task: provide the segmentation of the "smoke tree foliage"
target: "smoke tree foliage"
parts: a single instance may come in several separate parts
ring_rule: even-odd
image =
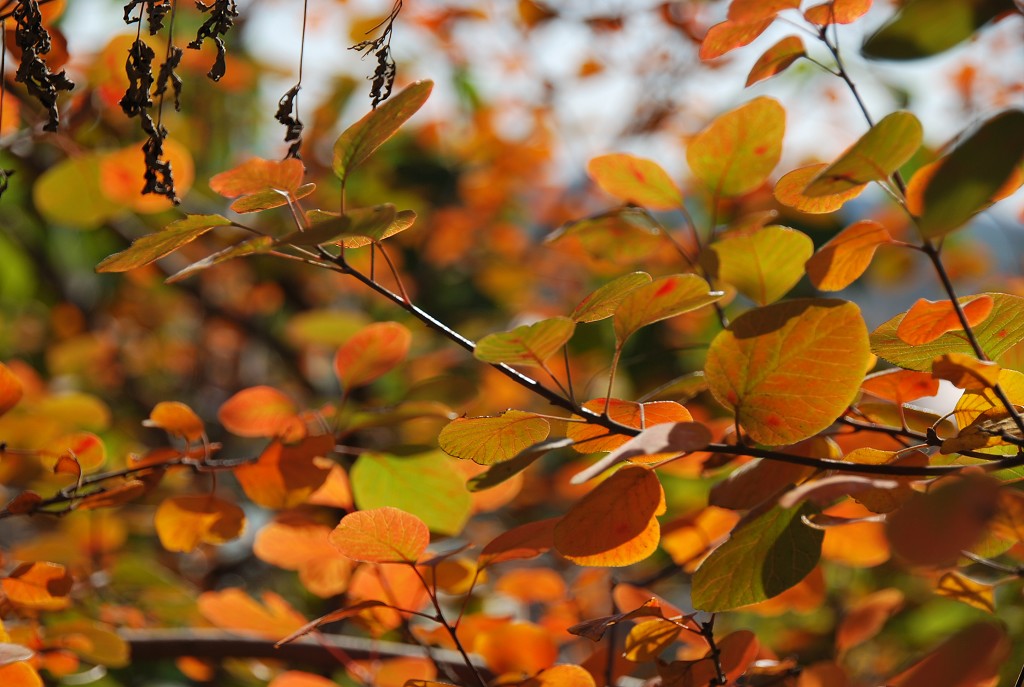
[[[464,70],[432,79],[400,61],[403,21],[429,32],[455,65],[468,63],[456,35],[488,14],[471,6],[389,7],[353,23],[354,49],[368,56],[370,89],[340,77],[322,101],[299,111],[302,72],[271,115],[255,96],[263,70],[293,73],[247,52],[235,36],[259,5],[133,0],[123,7],[127,30],[94,56],[67,56],[62,1],[10,0],[0,6],[5,40],[0,267],[0,533],[0,684],[327,686],[861,685],[970,687],[1012,683],[1022,666],[1024,546],[1024,279],[1004,246],[1020,237],[975,229],[1008,220],[1024,177],[1024,130],[1019,45],[985,43],[1001,24],[1022,28],[1021,6],[1007,0],[909,0],[896,7],[868,0],[672,2],[624,16],[572,13],[531,0],[508,4],[522,40],[563,21],[591,31],[596,51],[573,78],[591,79],[603,69],[601,54],[637,15],[658,24],[706,70],[747,59],[747,83],[718,78],[737,103],[683,133],[673,129],[673,102],[639,111],[622,139],[660,135],[662,162],[610,148],[585,163],[586,183],[554,188],[545,176],[559,135],[549,102],[518,108],[518,133],[507,133],[507,102],[489,102]],[[956,50],[966,58],[952,75],[962,131],[936,146],[912,109],[871,110],[860,95],[873,63],[894,70]],[[782,165],[784,136],[819,108],[841,108],[860,118],[837,155]],[[816,73],[828,86],[799,107],[784,107],[771,89]],[[253,135],[267,118],[283,124],[284,159],[253,157]],[[417,114],[449,82],[461,98],[458,122],[430,121]],[[858,48],[842,38],[869,12],[886,17]],[[644,76],[668,70],[674,54],[651,43]],[[854,78],[846,59],[857,50],[869,65]],[[309,23],[326,0],[303,3]],[[974,59],[983,48],[1007,61]]]

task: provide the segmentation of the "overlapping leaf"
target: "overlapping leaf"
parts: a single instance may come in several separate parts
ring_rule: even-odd
[[[325,483],[330,473],[330,463],[321,460],[334,451],[334,437],[330,434],[306,436],[296,444],[285,444],[280,440],[272,441],[255,462],[237,467],[234,474],[248,497],[254,502],[266,508],[275,509],[287,509],[305,503],[310,496]]]
[[[191,264],[167,278],[166,283],[174,283],[182,280],[198,272],[232,259],[265,253],[273,249],[276,242],[274,238],[269,236],[259,236],[228,247]]]
[[[525,366],[542,366],[546,360],[557,353],[571,338],[575,329],[575,321],[565,317],[554,317],[538,321],[530,325],[522,325],[510,331],[487,335],[478,341],[472,354],[479,360],[494,364],[500,363]]]
[[[751,69],[746,80],[745,86],[750,86],[780,73],[786,69],[798,59],[805,56],[806,52],[802,41],[799,37],[791,36],[781,40],[764,52]]]
[[[963,327],[952,302],[943,300],[933,302],[926,299],[919,299],[903,317],[896,328],[896,335],[903,342],[914,346],[931,343],[948,332],[962,331]],[[985,320],[991,313],[994,305],[992,297],[985,294],[962,299],[960,305],[968,324],[972,329]]]
[[[212,229],[221,226],[230,226],[233,222],[219,215],[190,215],[183,219],[170,223],[161,231],[143,236],[133,242],[131,246],[123,251],[109,256],[99,263],[96,268],[96,272],[123,272],[143,266],[165,256],[198,238]]]
[[[578,484],[590,479],[618,463],[633,460],[640,460],[647,462],[670,458],[680,454],[699,450],[705,447],[713,438],[705,425],[694,422],[656,423],[620,446],[606,456],[573,477],[572,482]]]
[[[690,422],[693,418],[687,409],[678,403],[666,401],[639,403],[617,399],[609,399],[599,398],[584,402],[583,407],[596,413],[604,413],[607,407],[607,414],[615,423],[638,429],[649,428],[660,424]],[[630,436],[619,434],[594,423],[574,422],[568,425],[566,432],[567,436],[575,441],[572,448],[581,453],[589,453],[605,451],[613,451],[629,441]]]
[[[749,44],[764,32],[772,23],[774,17],[766,19],[757,19],[750,21],[737,21],[727,20],[713,26],[708,30],[701,43],[699,54],[700,59],[705,61],[717,58],[735,49]]]
[[[201,544],[221,544],[240,536],[245,525],[245,515],[241,508],[235,504],[210,494],[177,496],[165,499],[157,509],[155,516],[155,527],[161,543],[168,551],[191,552]]]
[[[503,483],[527,468],[550,451],[568,446],[574,442],[571,438],[548,439],[528,447],[508,460],[494,464],[487,470],[469,480],[466,485],[470,493],[489,489]]]
[[[716,399],[735,412],[739,423],[755,442],[770,445],[788,445],[810,437],[829,426],[855,398],[870,356],[866,327],[856,305],[849,302],[827,299],[803,299],[774,304],[744,313],[713,340],[706,359],[705,372],[709,386]]]
[[[653,323],[691,311],[719,300],[724,294],[719,291],[712,291],[707,282],[699,276],[691,274],[677,274],[661,278],[631,291],[624,297],[615,311],[614,326],[617,342],[621,346],[636,330]]]
[[[820,26],[825,26],[831,24],[848,24],[852,23],[861,17],[871,8],[872,0],[830,0],[830,1],[810,7],[804,12],[804,16],[807,21]]]
[[[612,316],[621,302],[629,292],[652,281],[651,276],[644,272],[634,272],[614,279],[596,290],[583,299],[576,307],[571,315],[571,319],[575,322],[592,322],[601,320]]]
[[[498,416],[456,419],[444,428],[438,437],[438,446],[452,457],[470,460],[482,465],[491,465],[509,460],[530,447],[546,439],[550,430],[547,420],[523,411],[510,410]]]
[[[33,611],[55,611],[67,608],[71,604],[70,594],[74,581],[71,575],[63,565],[43,561],[23,563],[17,566],[0,581],[0,585],[6,597],[15,607]]]
[[[713,281],[723,281],[732,286],[759,305],[765,305],[774,302],[786,294],[804,274],[804,264],[811,256],[814,250],[812,241],[805,233],[786,227],[773,225],[750,232],[724,235],[704,252],[701,260]]]
[[[773,191],[775,198],[782,204],[808,214],[825,214],[837,211],[849,200],[857,197],[867,186],[866,182],[833,194],[809,196],[804,192],[810,182],[828,166],[826,163],[818,163],[795,169],[782,176],[776,184]]]
[[[253,553],[262,561],[287,570],[296,570],[304,587],[312,593],[323,598],[327,598],[343,593],[347,588],[353,565],[350,559],[343,556],[330,544],[329,537],[332,527],[301,516],[280,518],[266,525],[258,533],[253,543]]]

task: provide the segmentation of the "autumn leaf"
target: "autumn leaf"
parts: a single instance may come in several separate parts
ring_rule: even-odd
[[[660,537],[660,527],[656,518],[665,512],[664,492],[654,472],[641,466],[627,466],[618,471],[577,502],[555,527],[554,542],[556,550],[564,557],[579,565],[622,567],[644,560],[656,550]]]
[[[885,684],[895,687],[927,687],[940,684],[950,687],[969,687],[980,684],[991,683],[1010,654],[1011,644],[1002,626],[990,623],[977,623],[962,629],[950,636],[921,659],[899,674],[885,680]]]
[[[728,20],[739,22],[747,22],[774,18],[778,13],[788,9],[798,9],[800,4],[799,0],[731,0],[727,15]]]
[[[332,169],[344,188],[352,170],[364,161],[399,129],[427,100],[433,87],[433,81],[417,81],[390,98],[343,132],[333,145]]]
[[[154,520],[157,534],[163,547],[169,551],[190,552],[202,544],[222,544],[240,536],[245,526],[245,515],[240,506],[210,494],[167,497],[157,509]]]
[[[700,60],[707,61],[719,57],[735,49],[749,44],[759,36],[772,24],[774,17],[766,19],[757,19],[750,21],[736,21],[728,20],[714,25],[708,30],[701,43],[699,54]]]
[[[555,438],[542,441],[525,448],[510,459],[493,464],[485,471],[470,479],[465,486],[471,493],[489,489],[505,482],[521,472],[552,450],[569,446],[574,442],[571,438]]]
[[[865,378],[861,386],[863,391],[879,398],[890,401],[899,405],[924,397],[936,395],[939,391],[939,382],[932,375],[925,373],[908,370],[894,369],[888,369],[870,375]]]
[[[806,56],[806,52],[802,40],[794,35],[781,40],[764,52],[750,70],[745,85],[747,87],[781,73],[799,58]]]
[[[554,547],[554,529],[561,518],[551,518],[544,520],[527,523],[508,529],[482,548],[479,559],[479,568],[510,560],[519,560],[532,558],[538,556]]]
[[[716,283],[721,281],[731,285],[759,305],[766,305],[776,301],[786,294],[804,276],[804,264],[813,253],[813,241],[802,232],[786,227],[773,225],[747,233],[727,233],[708,247],[700,259],[710,278]]]
[[[20,563],[0,581],[0,587],[8,600],[18,608],[39,611],[56,611],[66,609],[71,603],[70,595],[74,579],[63,565],[47,562]]]
[[[298,414],[298,409],[288,396],[272,387],[266,386],[257,386],[239,391],[224,402],[218,411],[218,421],[231,433],[244,437],[278,437],[290,441],[301,439],[306,433],[305,426]]]
[[[270,236],[260,236],[240,242],[217,252],[191,264],[168,277],[165,281],[169,284],[178,282],[198,272],[232,259],[265,253],[271,250],[275,244],[275,239]]]
[[[79,469],[71,471],[79,474],[93,472],[103,465],[106,459],[106,451],[105,446],[100,437],[90,432],[77,432],[72,434],[65,435],[50,441],[39,449],[44,462],[48,467],[56,472],[65,471],[60,469],[63,461],[72,461]]]
[[[0,415],[2,415],[10,410],[20,401],[23,395],[23,388],[21,383],[17,376],[4,364],[0,362]]]
[[[949,300],[935,301],[920,298],[903,317],[896,329],[896,336],[905,343],[915,345],[931,343],[948,332],[963,331],[963,326],[952,304]],[[979,295],[964,301],[961,306],[968,324],[973,328],[985,320],[992,311],[995,302],[989,295]]]
[[[473,352],[474,357],[482,361],[494,364],[502,363],[514,365],[543,367],[546,360],[557,353],[571,338],[575,329],[575,321],[564,317],[554,317],[538,321],[530,325],[523,325],[507,332],[487,335],[478,341]]]
[[[675,422],[654,424],[620,446],[594,464],[574,476],[572,480],[573,484],[579,484],[595,477],[609,468],[621,462],[632,461],[650,462],[671,458],[680,454],[699,450],[705,447],[712,439],[711,434],[705,425],[694,422]]]
[[[829,426],[855,398],[869,357],[867,332],[857,306],[849,302],[825,299],[807,299],[782,302],[749,311],[739,317],[712,341],[705,365],[705,372],[711,391],[719,402],[734,411],[741,426],[757,442],[774,446],[792,444],[810,437]],[[801,399],[799,404],[794,403],[794,397]]]
[[[900,6],[899,11],[871,36],[865,42],[861,50],[862,54],[870,59],[891,60],[913,60],[929,57],[947,50],[968,38],[980,28],[1006,11],[1012,11],[1012,4],[998,1],[975,4],[958,0],[911,0]]]
[[[936,584],[936,594],[961,602],[979,609],[988,613],[995,613],[994,586],[981,584],[955,572],[948,572],[943,574]]]
[[[495,674],[515,673],[520,674],[534,674],[553,666],[558,656],[558,648],[550,632],[535,624],[523,621],[505,623],[481,632],[474,641],[474,650],[483,657],[488,668]]]
[[[310,195],[315,191],[316,185],[311,183],[302,185],[290,192],[285,193],[276,188],[268,189],[243,196],[232,202],[229,208],[236,213],[245,214],[259,212],[287,205],[290,199],[293,201],[300,200]]]
[[[438,438],[438,446],[451,456],[472,461],[482,465],[491,465],[511,459],[531,446],[545,440],[550,430],[547,420],[523,411],[509,410],[501,415],[492,417],[458,418],[443,428]]]
[[[226,588],[218,591],[209,591],[201,593],[196,601],[199,612],[213,625],[228,630],[257,633],[264,637],[275,640],[283,634],[302,626],[306,619],[280,596],[270,591],[262,592],[262,604],[240,588]]]
[[[561,664],[552,666],[543,670],[534,676],[521,683],[521,687],[597,687],[594,679],[582,666]]]
[[[394,507],[384,507],[370,510],[356,511],[345,516],[329,536],[330,542],[345,556],[353,560],[374,563],[397,563],[416,564],[429,544],[429,531],[426,525],[417,517]]]
[[[331,454],[334,449],[334,436],[330,434],[309,436],[294,444],[285,444],[280,440],[273,441],[264,450],[255,462],[239,466],[234,473],[243,490],[252,501],[266,508],[277,509],[291,508],[307,502],[311,495],[325,483],[330,473],[330,463],[319,460]]]
[[[205,428],[202,421],[189,406],[183,403],[174,401],[163,401],[156,404],[150,414],[149,418],[143,422],[143,426],[160,428],[172,436],[179,436],[190,442],[196,442],[201,440],[205,433]]]
[[[404,326],[396,322],[377,322],[369,325],[360,330],[340,347],[334,358],[334,370],[345,391],[370,383],[394,368],[406,358],[411,342],[411,332]]]
[[[588,175],[605,192],[624,202],[636,204],[652,210],[671,210],[680,207],[683,202],[682,193],[662,167],[652,160],[621,153],[600,156],[592,159],[587,166]]]
[[[601,320],[612,316],[618,306],[629,292],[641,286],[651,283],[652,279],[650,275],[644,272],[634,272],[614,279],[596,290],[583,299],[576,307],[570,317],[575,322],[592,322]]]
[[[689,142],[687,149],[687,160],[693,173],[716,196],[739,196],[754,190],[766,180],[779,161],[785,128],[785,110],[778,101],[767,97],[758,97],[735,109],[718,116],[712,123]]]
[[[209,182],[211,190],[227,198],[235,198],[260,192],[270,189],[274,189],[286,192],[293,192],[301,185],[304,174],[304,167],[301,161],[293,158],[277,161],[258,158],[253,158],[227,171],[222,172],[212,177]]]
[[[683,630],[678,624],[662,619],[656,618],[638,623],[632,627],[626,637],[624,645],[624,655],[629,661],[642,662],[653,660],[659,657],[663,651],[675,641]]]
[[[804,524],[801,518],[811,512],[807,505],[788,509],[773,508],[738,525],[727,542],[714,550],[693,575],[692,590],[693,604],[697,609],[710,612],[724,611],[765,600],[776,596],[799,582],[816,566],[819,560],[823,533]]]
[[[887,621],[904,606],[904,595],[900,590],[893,588],[886,588],[870,594],[859,600],[848,609],[845,617],[837,627],[835,642],[837,652],[841,654],[869,640],[879,632]]]
[[[260,560],[283,569],[298,571],[300,582],[312,593],[324,599],[343,593],[347,588],[353,565],[349,559],[343,556],[330,544],[329,537],[332,527],[303,517],[296,516],[278,519],[264,526],[257,534],[253,543],[253,552]]]
[[[615,311],[614,320],[614,329],[619,347],[636,331],[643,327],[699,308],[719,300],[724,294],[719,291],[712,291],[707,282],[699,276],[691,274],[677,274],[658,279],[650,283],[632,290],[626,294]]]
[[[190,243],[214,228],[224,226],[231,226],[233,222],[219,215],[188,215],[186,218],[172,222],[162,230],[155,233],[145,235],[134,241],[128,249],[109,256],[99,263],[96,268],[96,272],[125,272],[151,263]]]
[[[897,111],[883,118],[832,163],[813,178],[802,193],[808,196],[826,196],[848,191],[866,182],[886,180],[920,148],[923,133],[921,124],[913,114],[905,111]]]
[[[824,26],[832,24],[851,24],[865,14],[871,8],[872,0],[829,0],[831,1],[809,7],[803,14],[807,21],[818,26]]]
[[[806,195],[805,190],[812,179],[816,178],[828,165],[824,163],[818,163],[795,169],[782,176],[775,185],[773,194],[780,203],[786,206],[808,214],[825,214],[837,211],[849,200],[858,197],[867,186],[866,182],[838,192],[824,195]]]
[[[893,242],[890,233],[881,225],[868,219],[851,224],[815,252],[806,263],[806,272],[812,284],[821,291],[836,291],[844,289],[860,277],[869,266],[878,247]]]
[[[955,386],[967,390],[976,392],[991,388],[998,384],[1001,371],[1001,366],[991,361],[985,361],[979,360],[975,357],[958,353],[948,353],[936,357],[932,366],[932,373],[936,378],[947,380]]]
[[[678,403],[663,401],[642,404],[624,400],[599,398],[584,402],[583,407],[595,413],[603,413],[607,410],[608,417],[616,423],[637,429],[643,429],[666,423],[691,422],[693,418],[687,409]],[[574,422],[568,425],[566,432],[568,437],[574,440],[573,449],[580,453],[590,453],[615,450],[630,440],[630,436],[617,433],[594,423]],[[680,435],[686,435],[685,431]]]

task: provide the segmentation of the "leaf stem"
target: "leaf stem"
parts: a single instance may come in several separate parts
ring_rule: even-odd
[[[427,592],[436,612],[436,616],[435,620],[444,626],[453,642],[457,650],[462,657],[465,665],[474,675],[479,687],[487,687],[486,681],[480,673],[463,646],[454,628],[445,620],[444,615],[436,596],[433,592],[420,571],[416,566],[411,566]]]

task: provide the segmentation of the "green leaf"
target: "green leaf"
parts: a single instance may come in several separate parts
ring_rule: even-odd
[[[597,289],[582,300],[573,311],[571,318],[576,322],[592,322],[601,320],[612,316],[624,297],[632,290],[652,281],[651,276],[644,272],[634,272],[617,278]]]
[[[862,49],[862,55],[872,59],[909,60],[928,57],[942,52],[971,37],[980,28],[1003,12],[1013,12],[1015,8],[1013,0],[911,0],[902,6],[897,14],[868,39]]]
[[[509,460],[530,447],[546,439],[550,430],[547,420],[523,411],[510,410],[498,416],[456,419],[446,426],[438,435],[438,444],[443,451],[456,458],[471,460],[482,465],[490,465]]]
[[[494,364],[502,363],[525,366],[543,366],[543,362],[559,351],[571,338],[575,329],[575,323],[571,319],[559,316],[543,320],[530,325],[523,325],[507,332],[491,334],[484,337],[477,343],[473,353],[476,358],[482,361]]]
[[[687,148],[687,160],[696,177],[717,196],[738,196],[754,190],[766,180],[780,159],[785,126],[785,110],[776,100],[766,97],[759,97],[735,109],[719,116],[705,129],[691,140]]]
[[[425,103],[433,87],[433,82],[428,80],[415,82],[392,97],[351,126],[334,143],[332,167],[335,174],[344,186],[351,171],[368,157],[388,139]]]
[[[801,299],[778,303],[748,311],[740,316],[712,341],[706,358],[705,373],[710,389],[718,401],[735,412],[738,421],[755,442],[772,446],[789,445],[810,437],[827,428],[857,396],[870,355],[867,331],[858,307],[854,303],[832,299]]]
[[[47,221],[53,224],[83,230],[95,229],[108,219],[122,211],[123,207],[103,195],[100,185],[100,154],[87,154],[81,156],[69,158],[47,169],[36,181],[32,190],[35,206]]]
[[[354,499],[359,509],[366,510],[391,506],[419,517],[432,532],[454,536],[460,533],[470,515],[472,499],[459,473],[453,469],[449,458],[437,451],[429,453],[405,457],[376,453],[365,453],[359,456],[351,472],[351,482]]]
[[[671,210],[683,205],[682,193],[665,170],[657,163],[651,160],[627,154],[618,153],[600,156],[592,159],[587,166],[588,174],[602,190],[622,201],[655,210]]]
[[[813,511],[807,504],[790,509],[773,508],[751,520],[737,526],[728,540],[714,551],[699,567],[692,577],[692,602],[696,609],[708,612],[719,612],[759,602],[773,597],[794,586],[813,570],[819,561],[824,532],[807,526],[800,519]]]
[[[989,206],[993,197],[1018,167],[1024,157],[1024,111],[1015,109],[1002,112],[984,123],[940,162],[937,170],[928,182],[923,195],[923,208],[917,222],[923,235],[930,238],[940,237],[960,227],[978,212]]]
[[[719,300],[724,294],[719,291],[712,291],[706,281],[700,277],[692,274],[678,274],[665,277],[633,290],[626,295],[616,310],[614,317],[614,329],[619,347],[637,330],[648,325],[683,313],[692,311]]]
[[[811,239],[801,232],[787,227],[772,225],[755,231],[735,234],[728,233],[709,247],[700,258],[711,278],[716,281],[720,280],[732,285],[741,293],[760,305],[767,305],[784,296],[804,275],[804,263],[812,256],[814,248]]]
[[[805,196],[825,196],[849,191],[862,184],[873,181],[882,181],[888,178],[918,150],[922,140],[923,130],[917,118],[909,112],[899,111],[886,116],[874,126],[836,160],[814,177],[804,191]]]
[[[891,319],[877,328],[870,336],[872,353],[897,366],[918,371],[930,372],[933,359],[946,353],[960,353],[973,355],[973,350],[963,332],[949,332],[929,343],[914,346],[904,343],[897,335],[896,331],[906,312]],[[997,359],[1016,344],[1024,340],[1024,298],[1015,295],[996,293],[987,293],[993,300],[993,308],[988,317],[973,329],[982,348],[990,358]],[[974,295],[959,299],[961,302],[978,297]]]
[[[107,257],[97,265],[96,272],[123,272],[146,265],[168,254],[193,241],[215,227],[222,226],[230,226],[233,222],[219,215],[190,215],[185,218],[171,223],[161,231],[141,237],[133,242],[128,249]]]
[[[491,488],[504,482],[526,469],[549,451],[568,446],[575,442],[569,438],[548,439],[528,447],[510,459],[493,465],[486,471],[470,479],[466,484],[470,492],[477,492]]]
[[[242,197],[234,201],[230,206],[231,210],[240,214],[254,213],[283,206],[288,204],[288,192],[274,189],[265,189]],[[304,198],[312,194],[317,186],[313,182],[298,187],[292,194],[293,201]]]
[[[272,249],[276,243],[275,238],[268,236],[259,236],[234,245],[211,255],[190,265],[167,278],[165,283],[172,283],[182,280],[195,273],[234,258],[263,253]]]

